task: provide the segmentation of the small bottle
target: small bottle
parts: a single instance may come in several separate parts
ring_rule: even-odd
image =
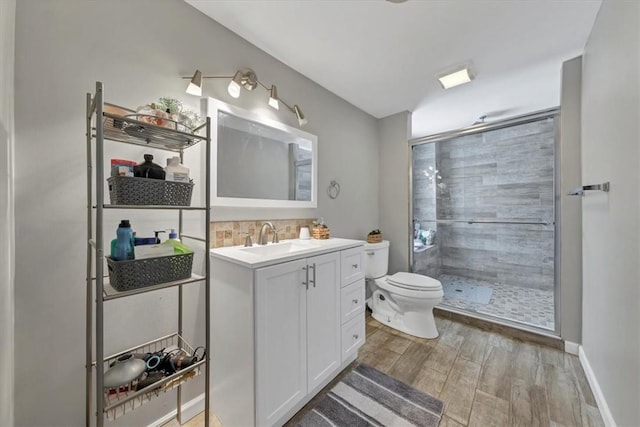
[[[167,158],[166,175],[166,180],[170,181],[189,183],[189,169],[180,163],[180,157],[176,156],[177,157]]]
[[[174,254],[184,254],[193,252],[192,249],[181,243],[175,230],[176,229],[171,229],[170,234],[169,232],[169,237],[166,241],[161,244],[164,245],[168,245],[174,247]]]
[[[116,242],[114,250],[114,254],[113,258],[117,261],[121,261],[134,259],[134,248],[132,242],[132,231],[131,226],[129,220],[122,220],[116,232],[117,236]]]
[[[137,177],[165,180],[165,170],[159,165],[152,162],[154,156],[150,154],[144,154],[144,162],[139,164],[134,167],[134,176]]]

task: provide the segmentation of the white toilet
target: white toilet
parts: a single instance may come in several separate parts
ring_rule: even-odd
[[[364,264],[367,287],[367,304],[371,308],[373,317],[378,321],[388,326],[408,334],[419,337],[432,339],[438,337],[438,333],[433,314],[433,308],[442,301],[443,291],[441,283],[437,280],[423,275],[401,272],[388,276],[389,241],[383,241],[379,243],[366,243]]]

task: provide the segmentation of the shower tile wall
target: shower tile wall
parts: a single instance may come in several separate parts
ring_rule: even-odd
[[[459,220],[477,220],[554,222],[554,120],[550,119],[541,121],[414,147],[414,217],[422,219]],[[550,290],[554,289],[554,225],[467,224],[463,222],[449,223],[439,222],[436,230],[439,260],[439,272],[522,287]],[[442,181],[439,186],[429,185],[419,174],[426,166],[432,164],[434,156]],[[422,261],[423,265],[434,265],[434,261]],[[419,272],[417,262],[413,269]],[[413,260],[419,261],[418,253]]]

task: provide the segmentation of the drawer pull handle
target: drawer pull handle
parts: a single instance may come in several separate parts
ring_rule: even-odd
[[[352,300],[354,304],[358,304],[359,299],[358,301],[358,299],[354,299]]]
[[[354,334],[353,337],[355,340],[359,339],[359,335],[358,334]]]
[[[358,268],[358,264],[353,264],[352,267],[356,269]]]

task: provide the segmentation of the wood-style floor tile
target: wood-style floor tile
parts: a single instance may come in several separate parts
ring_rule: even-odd
[[[577,386],[572,374],[563,368],[553,365],[545,364],[544,369],[545,387],[546,387],[551,421],[566,426],[580,426],[584,425],[581,412],[581,404]]]
[[[508,425],[509,415],[509,400],[504,400],[477,390],[474,399],[468,425],[471,427],[503,427]]]
[[[504,372],[508,372],[512,357],[512,353],[501,348],[489,346],[490,350],[482,369],[478,385],[478,389],[488,394],[509,401],[511,393],[511,377]]]
[[[465,359],[458,357],[455,362],[439,398],[445,402],[445,414],[456,421],[465,425],[467,425],[468,420],[475,394],[477,383],[481,369],[480,365]]]
[[[458,350],[454,347],[452,347],[440,341],[434,346],[432,351],[427,360],[428,365],[430,369],[446,374],[450,371],[457,356]]]
[[[445,415],[442,418],[438,427],[464,427],[464,424],[461,424]]]
[[[532,385],[522,380],[514,379],[512,382],[510,399],[511,403],[509,426],[518,427],[546,427],[550,426],[549,413],[545,388],[541,386]]]
[[[485,358],[485,351],[488,344],[488,339],[489,333],[469,327],[464,327],[464,340],[460,348],[458,355],[461,358],[478,364],[482,364]]]
[[[438,398],[444,386],[448,376],[447,374],[435,370],[427,366],[428,362],[421,369],[414,380],[410,383],[413,387],[426,393],[434,397]]]
[[[422,368],[433,349],[433,345],[427,345],[415,342],[412,342],[410,346],[408,346],[406,350],[389,371],[389,375],[406,383],[411,384]]]
[[[587,380],[583,369],[577,357],[573,357],[570,361],[570,364],[580,392],[582,398],[586,404],[593,407],[598,407],[594,397]]]

